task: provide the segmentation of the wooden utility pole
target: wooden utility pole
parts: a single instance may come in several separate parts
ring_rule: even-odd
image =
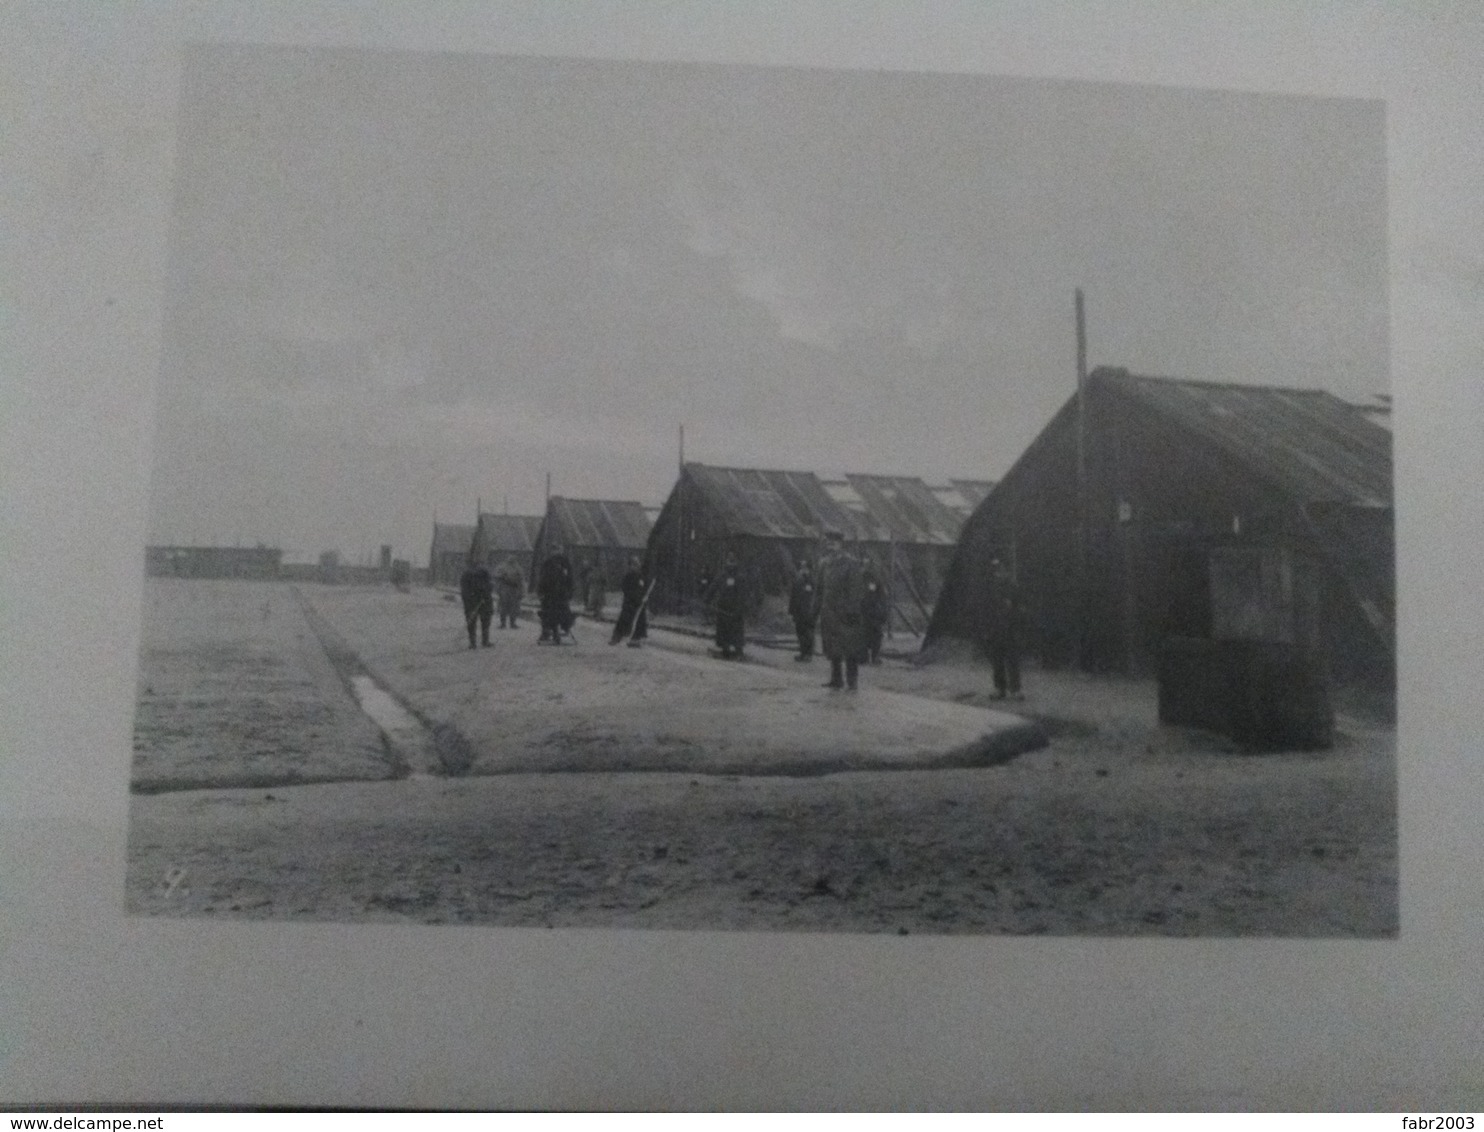
[[[676,552],[673,594],[676,612],[683,615],[689,612],[686,606],[685,544],[684,479],[685,456],[684,451],[684,428],[683,423],[678,426],[679,443],[678,452],[678,467],[679,471],[675,492],[676,505],[674,519],[676,530]]]
[[[1087,465],[1087,347],[1084,294],[1078,287],[1075,291],[1076,358],[1077,370],[1077,430],[1076,434],[1078,541],[1076,661],[1078,669],[1084,668],[1087,660],[1087,643],[1090,615],[1090,516]]]
[[[1125,674],[1133,675],[1136,661],[1137,612],[1134,585],[1134,552],[1130,527],[1134,519],[1132,501],[1127,497],[1124,467],[1126,456],[1121,429],[1109,438],[1113,448],[1113,483],[1116,512],[1114,519],[1120,556],[1121,590],[1122,661]]]

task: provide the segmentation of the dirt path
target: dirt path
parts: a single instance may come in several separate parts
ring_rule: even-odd
[[[997,766],[970,769],[866,771],[801,778],[690,773],[526,773],[137,795],[132,802],[128,906],[141,914],[551,926],[1186,935],[1387,936],[1398,931],[1394,734],[1348,725],[1335,752],[1236,756],[1206,735],[1151,725],[1151,690],[1144,685],[1032,674],[1028,710],[1053,723],[1051,745]],[[694,667],[735,679],[808,681],[784,660],[744,669],[665,650],[610,650],[596,643],[602,627],[586,625],[582,649],[547,649],[508,635],[487,652],[462,648],[457,610],[446,627],[427,633],[428,610],[394,603],[365,649],[370,667],[399,672],[408,694],[438,695],[437,666],[483,665],[494,682],[506,662],[610,666],[613,679],[640,662],[678,675]],[[988,692],[983,668],[966,665],[887,665],[866,672],[871,692],[975,703]],[[353,642],[357,618],[338,619]]]
[[[456,756],[449,760],[461,773],[481,774],[538,771],[673,771],[752,774],[798,774],[885,767],[991,765],[1045,744],[1044,734],[1015,716],[977,706],[871,688],[850,694],[821,688],[821,672],[710,660],[701,642],[665,633],[639,649],[608,646],[608,626],[585,621],[578,627],[579,645],[538,646],[534,632],[493,632],[493,648],[468,650],[457,608],[434,594],[321,588],[306,592],[307,599],[362,665],[433,728],[451,729]]]
[[[130,906],[147,913],[552,926],[1195,935],[1383,935],[1395,932],[1395,866],[1381,794],[1311,765],[1289,764],[1261,785],[1219,767],[1189,783],[1147,766],[1104,779],[1040,752],[999,769],[876,773],[794,779],[667,775],[544,775],[321,786],[137,798]]]

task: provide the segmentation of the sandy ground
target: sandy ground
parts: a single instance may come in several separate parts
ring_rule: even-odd
[[[1398,931],[1394,733],[1342,718],[1338,747],[1322,754],[1243,755],[1210,735],[1154,726],[1152,685],[1032,673],[1025,709],[1051,733],[1050,745],[996,766],[792,776],[674,772],[516,773],[136,794],[133,800],[128,888],[130,908],[148,914],[519,925],[880,931],[1206,935],[1387,936]],[[430,595],[326,590],[311,595],[347,646],[384,617],[378,645],[363,641],[368,668],[400,672],[402,688],[427,706],[467,683],[426,676],[429,664],[499,666],[502,655],[569,669],[573,687],[643,661],[672,698],[693,688],[688,679],[817,683],[823,667],[792,664],[786,653],[757,649],[754,665],[705,660],[703,643],[660,635],[647,650],[607,649],[603,625],[579,624],[580,647],[536,647],[534,625],[496,637],[495,649],[471,653],[462,645],[458,609],[447,605],[447,627],[428,632]],[[891,692],[926,703],[987,704],[988,670],[972,664],[889,663],[864,670],[861,703]],[[329,749],[354,749],[365,720],[342,712],[343,734]],[[177,628],[165,659],[187,672],[190,634]],[[441,706],[476,734],[481,707],[449,700]],[[142,681],[155,682],[157,625],[148,626]],[[139,760],[145,766],[154,742],[142,694]],[[225,761],[244,743],[208,742]],[[198,604],[246,601],[236,590]],[[280,647],[305,643],[286,629]]]
[[[386,778],[392,775],[380,730],[361,712],[326,656],[288,586],[244,581],[204,581],[160,578],[147,581],[142,656],[136,711],[132,784],[135,790],[161,790],[216,785],[245,785]]]
[[[794,774],[893,766],[988,765],[1044,744],[1045,735],[1018,717],[967,703],[871,688],[857,694],[824,689],[825,666],[718,662],[695,638],[665,634],[638,649],[608,646],[609,626],[585,621],[576,628],[577,645],[539,646],[534,625],[507,633],[492,628],[492,648],[469,650],[455,606],[428,590],[395,596],[384,591],[306,587],[300,590],[335,653],[347,653],[438,733],[441,769],[478,774],[518,771],[644,770],[760,774]],[[406,760],[414,766],[424,761],[413,751]]]

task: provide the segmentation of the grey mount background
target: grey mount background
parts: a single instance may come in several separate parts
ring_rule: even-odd
[[[60,5],[7,7],[0,42],[18,99],[6,144],[8,214],[4,441],[4,629],[0,697],[7,757],[0,764],[0,939],[0,1100],[458,1107],[837,1107],[1478,1108],[1484,1002],[1479,655],[1484,318],[1482,23],[1474,6],[1364,3],[989,6],[940,3],[846,9],[823,3],[593,5],[574,9],[534,1],[491,5]],[[226,924],[131,920],[122,913],[129,735],[163,334],[182,45],[194,42],[249,42],[964,71],[1385,99],[1400,570],[1402,938],[1381,942],[921,939]]]

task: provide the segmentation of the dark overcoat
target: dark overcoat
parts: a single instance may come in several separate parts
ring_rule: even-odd
[[[841,551],[829,555],[820,566],[818,589],[818,622],[823,653],[830,659],[862,659],[869,651],[870,637],[864,611],[865,589],[863,566],[852,554]]]
[[[998,651],[1018,652],[1023,631],[1024,613],[1020,588],[1014,580],[1007,576],[992,577],[985,597],[981,622],[981,640],[983,648],[992,654]]]
[[[465,615],[473,615],[492,608],[493,586],[491,576],[487,568],[482,565],[472,565],[463,572],[460,581],[460,593]]]
[[[813,576],[809,574],[798,574],[794,579],[791,587],[789,605],[789,614],[797,622],[812,624],[817,614],[816,605],[816,586]]]
[[[890,599],[884,585],[873,571],[867,570],[865,576],[865,593],[863,601],[863,612],[868,626],[874,630],[883,630],[889,619],[891,608]]]
[[[714,605],[716,616],[715,639],[719,648],[726,650],[743,648],[745,639],[744,616],[746,605],[741,581],[734,572],[726,571],[715,583]]]
[[[570,560],[563,554],[553,554],[542,563],[538,577],[538,594],[544,606],[565,606],[572,600],[574,583]]]

